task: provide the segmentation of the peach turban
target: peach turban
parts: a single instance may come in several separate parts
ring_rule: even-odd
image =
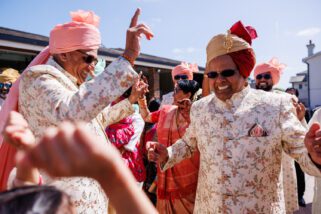
[[[73,21],[63,24],[59,24],[50,32],[49,47],[51,54],[56,54],[69,52],[82,49],[83,50],[91,50],[98,49],[101,43],[101,39],[100,34],[98,27],[99,23],[99,18],[94,12],[90,11],[85,11],[80,10],[70,13]]]
[[[13,83],[17,80],[20,75],[18,71],[14,69],[10,68],[5,68],[0,75],[0,82],[4,83],[5,82],[9,82]]]
[[[246,78],[250,75],[251,72],[254,67],[256,61],[255,58],[255,54],[251,46],[252,40],[257,38],[257,34],[254,28],[248,26],[244,26],[240,20],[228,30],[227,34],[220,34],[213,37],[209,42],[206,49],[207,53],[207,61],[206,66],[213,59],[219,56],[226,55],[230,55],[234,62],[237,66],[239,70],[241,75]]]
[[[179,65],[178,65],[172,69],[172,73],[171,71],[173,81],[174,81],[174,77],[179,74],[184,74],[188,76],[188,80],[193,80],[193,72],[195,72],[199,71],[198,66],[197,64],[191,64],[184,62],[183,62]]]
[[[91,50],[98,49],[101,43],[100,33],[98,29],[99,17],[92,12],[80,11],[75,12],[71,12],[72,20],[71,22],[64,24],[57,25],[50,33],[49,46],[42,50],[32,61],[25,70],[26,71],[32,66],[46,63],[51,54],[65,53],[80,49],[87,50]],[[3,135],[0,135],[0,191],[5,190],[9,174],[15,165],[14,156],[15,158],[16,149],[8,143],[4,143]],[[19,86],[20,78],[13,84],[0,112],[0,134],[2,131],[9,115],[10,111],[18,111]]]
[[[280,78],[280,76],[285,68],[286,68],[286,65],[279,62],[279,60],[275,57],[273,57],[269,62],[260,64],[256,66],[256,67],[254,70],[254,76],[256,79],[256,76],[263,73],[269,72],[271,73],[273,85],[275,85],[279,82]]]

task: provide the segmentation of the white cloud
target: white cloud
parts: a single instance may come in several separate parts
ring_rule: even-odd
[[[178,48],[176,48],[171,51],[175,54],[179,54],[183,53],[183,50]]]
[[[161,23],[162,21],[162,19],[160,18],[152,18],[151,21],[157,23]]]
[[[171,51],[175,54],[191,54],[196,52],[200,50],[198,49],[193,47],[190,47],[186,48],[176,48]]]
[[[317,27],[314,27],[310,28],[304,29],[296,33],[297,36],[305,37],[309,37],[314,36],[320,33],[321,31],[321,29]]]

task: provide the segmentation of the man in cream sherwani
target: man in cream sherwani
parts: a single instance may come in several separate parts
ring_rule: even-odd
[[[317,153],[314,144],[321,144],[321,140],[317,139],[315,135],[321,136],[320,126],[311,128],[306,136],[305,130],[297,118],[295,110],[289,97],[252,89],[247,85],[246,80],[255,64],[255,56],[251,44],[251,40],[256,37],[256,31],[251,27],[244,27],[241,22],[237,22],[226,34],[220,34],[212,38],[207,47],[207,75],[215,93],[196,102],[192,105],[190,115],[191,123],[184,136],[170,147],[166,148],[156,142],[150,142],[147,146],[149,159],[160,163],[163,171],[191,155],[197,148],[200,152],[200,169],[194,213],[285,213],[285,207],[281,171],[282,150],[284,151],[298,162],[304,171],[312,175],[321,176],[319,165],[321,161],[321,154]]]

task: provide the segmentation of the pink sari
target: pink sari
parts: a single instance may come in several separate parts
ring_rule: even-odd
[[[16,149],[9,144],[5,142],[2,135],[0,135],[0,191],[6,190],[8,177],[10,172],[15,166],[15,159]],[[21,76],[13,85],[8,95],[0,112],[0,134],[3,130],[8,117],[11,111],[18,111],[19,87],[20,80]],[[36,65],[43,64],[47,61],[50,55],[48,46],[38,54],[28,66],[25,71],[32,66]]]
[[[158,167],[157,178],[157,208],[160,213],[193,213],[198,178],[199,164],[199,152],[195,152],[191,158],[184,160],[173,167],[163,172]],[[152,112],[152,120],[158,120],[157,127],[158,142],[166,146],[170,146],[183,136],[189,123],[185,121],[184,125],[179,126],[177,121],[183,117],[177,113],[178,109],[177,106],[163,106],[163,108],[157,112]]]
[[[135,130],[132,124],[134,120],[130,116],[125,118],[117,123],[111,125],[106,128],[106,133],[110,141],[114,146],[118,148],[122,155],[122,157],[128,167],[132,172],[137,181],[141,182],[145,181],[146,176],[145,167],[143,163],[143,156],[141,147],[139,142],[137,142],[135,151],[128,151],[123,148],[124,145],[128,144],[134,134]]]

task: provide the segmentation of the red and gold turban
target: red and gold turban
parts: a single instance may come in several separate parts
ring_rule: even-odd
[[[207,53],[207,65],[213,59],[219,56],[225,55],[229,55],[237,66],[241,75],[246,78],[250,75],[251,72],[254,67],[256,61],[255,54],[251,46],[252,40],[256,38],[257,36],[255,29],[249,26],[245,27],[240,20],[228,30],[227,34],[220,34],[213,37],[208,44],[206,49]]]

